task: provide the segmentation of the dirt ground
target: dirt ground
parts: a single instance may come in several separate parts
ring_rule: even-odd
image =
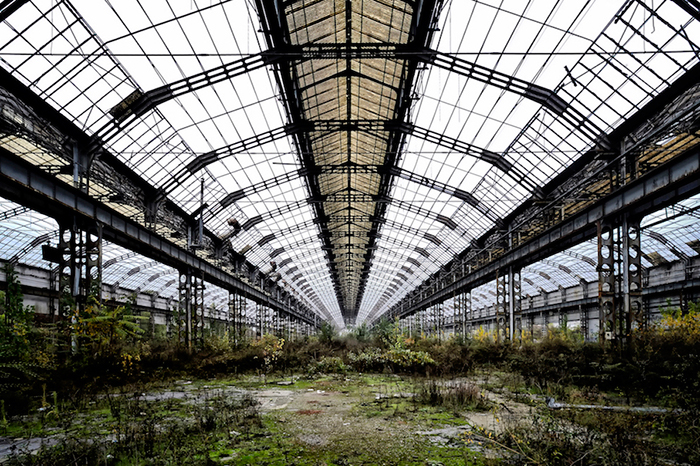
[[[233,381],[178,381],[164,390],[155,390],[139,394],[141,400],[152,402],[175,400],[184,403],[198,403],[215,396],[239,397],[252,396],[259,404],[258,409],[277,437],[275,443],[265,439],[270,445],[251,448],[280,448],[285,450],[285,462],[303,464],[466,464],[465,460],[455,463],[443,461],[452,449],[455,457],[464,453],[465,441],[501,431],[503,426],[528,421],[535,410],[533,406],[515,401],[503,395],[487,389],[483,381],[447,381],[443,383],[472,383],[479,387],[481,396],[487,401],[481,409],[439,409],[418,404],[411,390],[418,387],[411,382],[386,376],[372,376],[371,383],[356,375],[352,377],[335,376],[311,380],[270,380],[263,384],[249,381],[241,385]],[[0,463],[17,449],[30,453],[45,445],[56,444],[57,438],[49,436],[34,439],[0,437]],[[473,440],[468,450],[486,458],[504,454]],[[224,464],[251,464],[232,456],[219,460]],[[308,454],[320,460],[308,462]],[[267,464],[279,464],[273,460]]]
[[[476,410],[458,410],[443,413],[438,417],[433,417],[430,410],[412,404],[413,393],[394,389],[390,384],[346,390],[326,390],[326,383],[320,382],[311,387],[299,390],[279,389],[264,389],[255,391],[254,396],[261,404],[261,410],[273,416],[286,434],[300,443],[313,448],[331,448],[339,452],[347,452],[350,457],[364,454],[374,457],[392,451],[405,452],[413,457],[401,460],[430,463],[431,450],[425,451],[426,445],[447,446],[464,445],[464,441],[470,438],[478,439],[490,432],[494,434],[500,433],[507,426],[512,427],[516,424],[530,422],[536,409],[531,405],[515,401],[497,393],[482,388],[481,393],[487,401],[488,409]],[[497,457],[504,454],[475,441],[470,444],[470,449],[488,457]]]

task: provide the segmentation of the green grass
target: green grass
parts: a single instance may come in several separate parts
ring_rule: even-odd
[[[196,404],[178,399],[144,401],[140,395],[146,387],[139,387],[130,394],[123,393],[100,397],[94,403],[83,403],[84,409],[72,412],[67,406],[61,406],[59,418],[43,423],[38,416],[8,422],[8,434],[17,437],[44,437],[61,432],[68,438],[58,446],[33,456],[13,458],[9,464],[24,465],[59,465],[76,456],[98,463],[111,456],[111,464],[124,465],[130,464],[149,465],[158,457],[158,464],[260,464],[276,465],[361,464],[472,464],[476,465],[487,464],[480,455],[462,447],[433,445],[424,437],[416,435],[394,438],[382,428],[380,444],[356,434],[339,432],[325,445],[313,446],[300,441],[297,433],[290,431],[289,418],[298,414],[287,412],[274,412],[266,415],[242,414],[242,408],[216,394],[216,390],[233,386],[256,389],[269,387],[253,376],[233,379],[211,380],[193,380],[186,389],[193,394],[206,391],[210,396]],[[389,398],[376,401],[358,402],[348,414],[350,423],[375,416],[385,426],[392,422],[400,422],[415,430],[464,423],[442,408],[418,406],[407,398]],[[410,392],[412,382],[391,376],[379,375],[355,375],[350,379],[328,376],[311,380],[299,379],[292,385],[281,387],[304,392],[311,388],[328,392],[337,391],[368,400],[377,393]],[[118,442],[107,442],[108,435],[117,435]],[[165,387],[155,384],[147,387],[161,391]]]
[[[491,465],[499,462],[476,451],[488,447],[499,453],[521,449],[531,459],[529,464],[550,464],[548,458],[559,458],[551,464],[567,464],[584,457],[578,464],[651,464],[638,461],[672,458],[691,464],[699,436],[692,417],[669,415],[639,415],[627,413],[567,410],[551,411],[521,395],[535,390],[516,375],[501,373],[476,377],[485,381],[479,388],[480,393],[487,385],[501,397],[532,405],[536,414],[526,427],[508,426],[479,445],[467,435],[438,446],[416,432],[469,424],[464,416],[475,408],[469,404],[454,405],[449,397],[431,404],[410,395],[434,382],[433,390],[455,386],[431,379],[399,377],[385,374],[322,375],[316,378],[299,378],[291,385],[277,385],[276,381],[291,379],[284,377],[263,379],[255,375],[210,379],[191,379],[191,385],[155,383],[123,387],[119,390],[69,402],[59,400],[58,415],[41,414],[33,407],[29,416],[10,418],[5,426],[7,436],[25,438],[50,437],[59,434],[66,439],[56,447],[34,456],[13,458],[9,465],[69,465],[74,457],[84,458],[86,464],[132,465],[171,464],[292,464],[303,465],[396,464]],[[320,407],[321,414],[303,415],[294,409],[261,414],[230,395],[232,387],[257,391],[267,389],[293,390],[303,394],[310,389],[339,393],[350,407],[339,414]],[[303,439],[302,434],[331,415],[341,416],[347,428],[336,426],[322,432],[326,440],[317,444]],[[605,397],[605,393],[561,385],[568,398],[584,402],[591,397]],[[157,395],[167,389],[187,392],[192,398],[145,401],[141,394]],[[525,464],[524,460],[511,459],[516,464]]]

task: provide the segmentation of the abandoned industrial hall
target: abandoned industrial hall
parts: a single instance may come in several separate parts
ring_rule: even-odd
[[[275,333],[290,337],[314,334],[325,322],[341,332],[386,319],[409,331],[446,336],[488,332],[502,342],[538,337],[554,326],[579,329],[586,341],[624,341],[671,305],[684,309],[698,297],[700,254],[700,3],[694,0],[534,1],[526,2],[411,0],[164,1],[4,0],[0,4],[0,260],[13,268],[39,321],[56,322],[93,297],[110,304],[132,298],[134,310],[193,348],[214,323],[251,336]]]

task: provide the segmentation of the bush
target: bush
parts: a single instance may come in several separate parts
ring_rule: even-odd
[[[407,349],[391,349],[385,353],[386,360],[395,370],[402,371],[411,371],[416,372],[424,370],[428,366],[433,366],[437,363],[432,359],[428,353],[421,351],[414,351]]]
[[[324,357],[319,360],[313,362],[307,366],[307,375],[312,376],[320,374],[341,374],[347,372],[349,368],[340,357]]]
[[[337,332],[334,326],[327,322],[323,322],[320,328],[318,336],[319,340],[324,343],[330,343],[337,338]]]
[[[10,263],[6,263],[3,269],[6,275],[7,292],[0,291],[0,362],[13,362],[22,361],[27,362],[30,358],[30,336],[34,314],[34,307],[23,305],[23,295],[17,273]]]
[[[381,371],[384,369],[386,362],[386,358],[381,350],[375,347],[370,347],[361,352],[357,353],[352,352],[348,354],[348,359],[353,368],[358,372]]]
[[[414,396],[414,400],[419,403],[434,406],[448,407],[454,410],[465,409],[477,409],[482,410],[487,408],[489,404],[485,397],[481,394],[477,386],[469,382],[458,381],[451,383],[443,383],[430,379],[420,385]]]

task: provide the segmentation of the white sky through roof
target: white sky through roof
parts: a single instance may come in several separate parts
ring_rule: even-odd
[[[502,156],[513,168],[507,171],[476,155],[446,148],[415,135],[408,136],[397,163],[404,176],[394,176],[385,217],[376,244],[356,323],[381,314],[517,207],[595,144],[595,137],[533,100],[435,66],[419,67],[409,119],[415,126]],[[207,228],[222,236],[229,232],[229,218],[244,223],[259,216],[263,219],[231,240],[236,251],[250,247],[246,258],[263,271],[273,260],[291,259],[279,270],[285,282],[323,315],[342,328],[344,321],[317,223],[306,178],[298,173],[302,158],[290,136],[279,137],[260,146],[228,155],[170,185],[173,175],[201,155],[283,127],[289,122],[275,76],[266,66],[177,97],[146,112],[136,123],[107,142],[108,149],[155,187],[168,186],[168,197],[189,213],[200,207],[200,180],[204,180]],[[137,89],[145,92],[265,50],[267,45],[252,1],[31,0],[0,25],[0,64],[85,131],[94,135],[111,119],[110,110]],[[440,52],[552,90],[599,133],[609,132],[699,61],[692,45],[700,43],[700,25],[671,1],[641,2],[612,1],[566,2],[553,0],[467,1],[446,1],[432,47]],[[400,61],[353,60],[353,70],[364,76],[353,83],[352,118],[392,118],[394,96],[389,86],[376,84],[372,77],[400,82]],[[364,21],[352,31],[357,41],[407,40],[412,11],[403,1],[353,1],[353,12]],[[297,67],[301,82],[311,86],[302,96],[308,118],[326,119],[346,113],[343,85],[319,79],[342,71],[334,60],[310,60]],[[336,2],[325,0],[312,5],[307,0],[288,7],[292,41],[343,42],[345,25],[332,10]],[[336,135],[319,134],[311,143],[317,163],[335,164],[351,144],[359,163],[382,163],[387,134],[356,132],[350,142]],[[332,237],[332,245],[360,251],[370,243],[358,234],[372,224],[367,219],[353,222],[354,239]],[[359,172],[347,178],[370,194],[378,193],[378,175]],[[318,178],[324,195],[343,189],[346,177],[328,173]],[[439,184],[472,194],[479,208],[437,188]],[[340,272],[355,290],[360,282],[350,260]],[[377,203],[355,201],[356,213],[371,216]],[[241,191],[246,195],[224,207],[219,204],[227,195]],[[452,228],[439,218],[451,219],[458,227]],[[419,176],[438,183],[429,187]]]

